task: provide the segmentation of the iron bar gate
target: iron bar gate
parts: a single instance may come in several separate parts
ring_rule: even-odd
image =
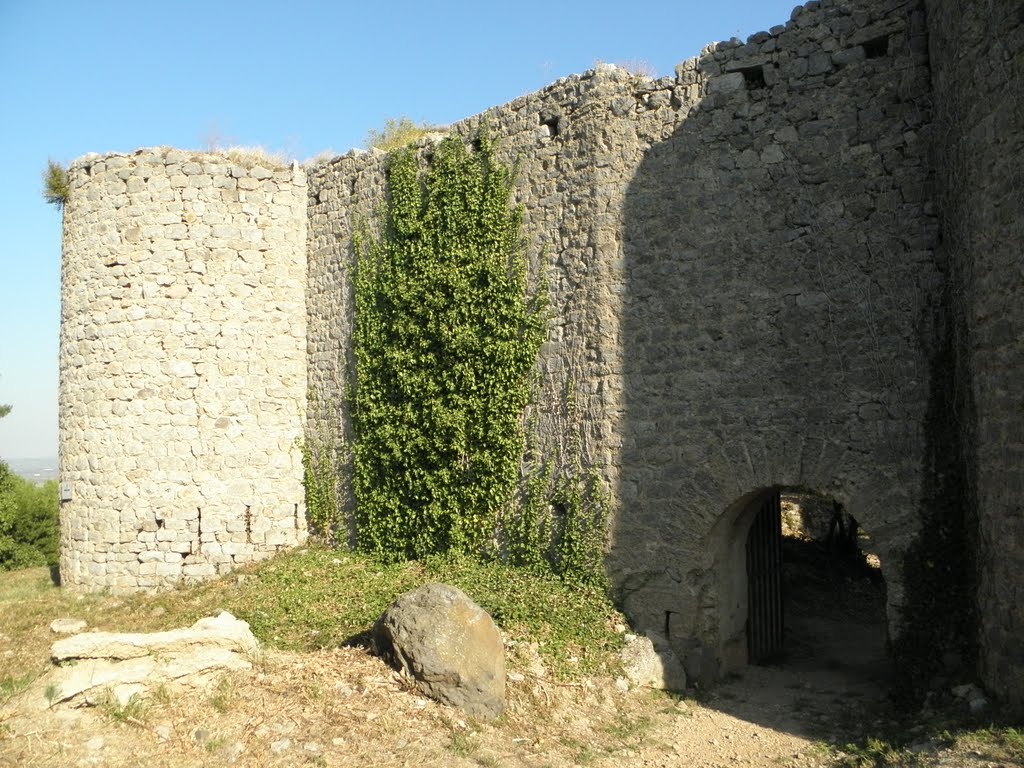
[[[748,592],[747,645],[749,663],[762,664],[782,650],[784,628],[782,594],[782,542],[780,493],[778,488],[771,488],[751,502],[751,507],[757,507],[753,523],[750,528],[746,544],[746,556]]]

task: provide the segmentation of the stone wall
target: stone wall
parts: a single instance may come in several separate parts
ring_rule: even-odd
[[[524,226],[532,284],[537,285],[542,277],[549,286],[550,333],[538,362],[543,375],[538,407],[528,420],[539,425],[532,438],[545,455],[566,466],[579,460],[584,466],[597,467],[613,478],[619,393],[608,379],[619,370],[618,301],[607,276],[612,266],[596,255],[601,238],[614,230],[607,192],[596,183],[610,150],[601,146],[608,101],[634,78],[613,69],[599,74],[566,78],[544,89],[452,127],[469,139],[485,119],[498,143],[499,159],[517,166],[515,200],[524,204]],[[349,438],[345,390],[351,379],[350,338],[352,326],[351,284],[347,279],[353,264],[353,234],[361,227],[372,233],[376,223],[374,213],[383,198],[384,154],[358,151],[309,170],[310,209],[308,286],[310,414],[309,433],[313,439],[331,443],[343,455]],[[618,187],[625,187],[621,165],[613,169]],[[429,154],[430,138],[423,143],[423,154]],[[345,487],[341,496],[351,499]]]
[[[767,485],[804,486],[837,497],[873,536],[888,579],[892,631],[898,633],[902,599],[901,558],[918,533],[931,357],[937,345],[933,316],[941,282],[932,257],[938,229],[928,201],[929,84],[924,18],[917,2],[811,3],[797,10],[789,23],[740,43],[719,44],[679,66],[675,77],[652,81],[613,67],[570,78],[452,127],[468,137],[486,120],[506,160],[514,161],[532,272],[547,279],[553,322],[539,362],[543,375],[533,444],[564,467],[576,463],[599,470],[613,498],[614,519],[608,567],[627,611],[639,626],[666,632],[695,678],[709,679],[745,661],[744,630],[746,598],[742,552],[750,519],[739,519],[744,500]],[[343,275],[351,264],[353,227],[381,200],[381,156],[353,154],[310,171],[310,402],[337,404],[346,379],[352,301]],[[310,433],[344,434],[345,409],[313,407]]]
[[[369,225],[384,194],[384,152],[354,152],[309,170],[306,298],[308,315],[307,358],[309,385],[307,439],[318,463],[318,470],[340,474],[338,497],[349,514],[352,509],[349,448],[352,437],[347,404],[347,392],[354,375],[351,341],[354,319],[352,271],[354,267],[353,233]],[[354,543],[354,531],[347,531],[350,543]]]
[[[929,86],[924,19],[917,2],[847,4],[822,2],[796,9],[790,22],[745,42],[714,46],[678,68],[675,82],[655,85],[642,95],[631,127],[622,129],[628,147],[633,130],[644,151],[621,200],[621,245],[612,256],[624,263],[622,296],[623,400],[619,496],[610,566],[629,614],[642,625],[662,629],[683,656],[690,676],[706,680],[746,661],[746,534],[752,519],[744,502],[765,486],[802,487],[835,497],[872,537],[887,581],[890,634],[903,629],[903,554],[918,535],[925,473],[925,413],[931,392],[930,367],[938,339],[933,319],[942,281],[932,258],[938,230],[928,201]]]
[[[60,370],[60,476],[71,497],[61,503],[61,574],[63,583],[85,588],[150,589],[214,575],[304,541],[305,534],[301,458],[297,442],[303,435],[306,384],[304,283],[305,279],[306,181],[301,169],[260,165],[258,160],[157,149],[78,160],[70,169],[70,195],[65,211]]]
[[[928,0],[929,28],[936,107],[935,163],[938,167],[944,255],[954,279],[951,301],[955,313],[958,411],[950,416],[960,428],[965,448],[968,500],[977,519],[977,540],[964,543],[975,548],[979,579],[977,599],[980,624],[980,661],[984,684],[1018,707],[1024,707],[1024,452],[1024,391],[1019,380],[1024,367],[1024,260],[1020,251],[1024,238],[1022,180],[1024,176],[1024,10],[1014,2],[962,2]]]
[[[747,39],[710,46],[666,78],[651,80],[612,66],[569,78],[452,127],[468,140],[485,120],[505,161],[515,164],[532,283],[548,288],[552,323],[539,360],[541,384],[528,418],[530,445],[565,471],[597,469],[613,501],[608,568],[622,605],[639,627],[665,633],[695,680],[710,680],[745,662],[747,502],[769,486],[806,490],[837,500],[870,535],[887,580],[889,635],[937,634],[921,620],[923,597],[955,614],[971,585],[927,598],[912,573],[936,554],[933,533],[958,514],[961,552],[978,556],[982,670],[988,685],[1012,701],[1024,688],[1021,662],[1023,402],[1013,377],[1024,365],[1020,216],[1022,15],[1006,3],[941,0],[815,0],[795,9],[789,22]],[[350,436],[345,393],[351,382],[353,236],[360,228],[372,233],[384,192],[384,154],[356,151],[304,173],[173,151],[143,151],[76,162],[66,214],[61,367],[61,472],[72,493],[62,508],[64,579],[87,587],[150,588],[213,574],[305,538],[296,437],[330,449],[344,470]],[[976,535],[962,509],[976,513]]]

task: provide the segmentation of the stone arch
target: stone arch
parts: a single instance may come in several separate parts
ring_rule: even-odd
[[[747,547],[751,529],[759,512],[758,500],[775,489],[772,485],[742,495],[730,505],[710,532],[710,542],[716,553],[719,599],[719,653],[724,673],[746,665],[748,661],[746,626],[748,618],[748,595]]]
[[[828,575],[836,580],[837,590],[844,590],[843,581],[850,579],[849,571],[858,558],[870,553],[872,562],[885,563],[887,567],[877,574],[882,580],[881,596],[887,594],[886,587],[891,580],[898,588],[899,579],[887,558],[883,560],[876,552],[886,550],[884,540],[880,546],[872,542],[869,549],[861,550],[865,545],[861,521],[847,511],[842,504],[829,496],[806,488],[779,486],[765,486],[738,497],[726,510],[711,530],[709,544],[715,555],[718,595],[718,630],[715,652],[719,660],[719,672],[723,674],[735,671],[758,660],[750,658],[750,631],[755,619],[751,614],[752,597],[749,590],[752,580],[749,552],[754,543],[754,529],[766,499],[774,495],[776,501],[799,499],[806,505],[811,498],[829,508],[821,511],[812,528],[805,516],[804,523],[808,527],[804,540],[805,544],[819,549],[818,559],[824,556],[829,559],[826,567],[836,569]],[[769,654],[773,661],[789,661],[796,658],[792,641],[807,642],[806,630],[794,630],[788,614],[794,609],[793,597],[787,590],[795,591],[792,548],[796,546],[797,536],[792,523],[785,520],[779,508],[779,540],[787,545],[780,547],[778,569],[779,645]],[[856,552],[844,553],[832,550],[832,514],[841,514],[845,525],[852,521],[861,534]],[[887,621],[881,635],[881,642],[885,643],[889,634]],[[891,609],[886,605],[887,620]],[[851,619],[850,626],[859,621]],[[811,641],[823,639],[818,635]]]

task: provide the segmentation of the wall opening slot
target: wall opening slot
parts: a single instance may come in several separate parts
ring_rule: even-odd
[[[763,66],[746,67],[738,70],[743,76],[746,87],[749,90],[761,89],[767,87]]]
[[[542,113],[540,116],[540,125],[547,130],[548,137],[555,137],[559,135],[559,124],[560,118],[556,115],[546,115]]]
[[[889,36],[883,36],[861,43],[865,53],[865,58],[870,59],[885,57],[888,53],[889,41]]]

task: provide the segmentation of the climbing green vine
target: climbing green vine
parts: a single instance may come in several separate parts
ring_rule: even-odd
[[[300,443],[302,458],[306,510],[311,533],[330,545],[347,542],[348,530],[341,490],[344,483],[343,473],[344,457],[334,441],[322,434]]]
[[[415,151],[409,147],[391,153],[387,164],[388,196],[380,237],[361,236],[356,243],[354,346],[356,379],[352,395],[356,546],[392,561],[452,551],[479,553],[494,547],[499,512],[509,505],[517,485],[523,448],[521,416],[530,394],[529,376],[544,336],[543,303],[527,293],[525,255],[520,233],[522,210],[511,205],[511,172],[495,160],[489,134],[482,129],[472,151],[456,136],[435,144],[428,168],[421,172]]]
[[[597,474],[557,477],[552,460],[542,469],[526,477],[520,498],[505,514],[500,537],[510,564],[541,572],[551,571],[568,583],[583,584],[604,588],[608,587],[603,565],[604,548],[610,503]]]

